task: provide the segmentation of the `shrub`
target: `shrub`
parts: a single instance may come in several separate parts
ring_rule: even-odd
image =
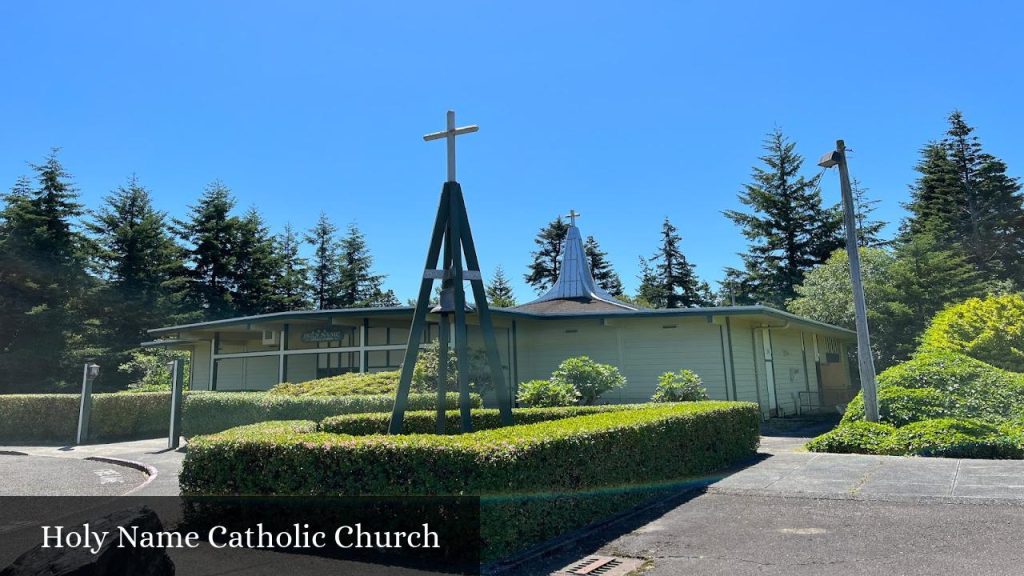
[[[626,383],[626,379],[615,366],[597,363],[586,356],[581,356],[568,359],[562,362],[552,374],[551,380],[560,383],[567,383],[573,386],[578,393],[582,404],[592,404],[602,394],[610,390],[623,387]]]
[[[880,416],[886,409],[886,388],[917,389],[928,389],[937,391],[937,395],[930,395],[931,406],[918,405],[922,411],[916,418],[910,413],[901,417],[905,421],[920,420],[942,415],[960,418],[980,418],[993,421],[998,421],[1024,415],[1024,375],[1000,369],[965,355],[947,352],[933,352],[920,354],[911,360],[885,370],[878,377]],[[858,395],[849,405],[842,422],[863,420],[864,416],[862,396]],[[933,400],[938,400],[939,396],[943,397],[944,413],[937,413]]]
[[[953,402],[950,396],[932,388],[909,389],[898,386],[891,386],[878,389],[879,421],[897,426],[901,426],[915,421],[943,417],[951,414]],[[862,394],[858,394],[848,405],[841,422],[846,423],[864,420],[864,406]]]
[[[186,397],[183,408],[183,435],[187,437],[218,432],[242,425],[278,420],[318,420],[334,415],[390,411],[394,403],[394,395],[322,396],[292,396],[262,392],[193,392]],[[435,408],[436,394],[409,394],[408,410],[423,410]],[[458,395],[450,392],[447,396],[447,409],[458,406]],[[475,407],[481,407],[480,396],[472,395],[472,402]]]
[[[523,408],[512,411],[515,425],[523,425],[578,416],[605,412],[644,408],[646,404],[626,405],[572,406],[541,408]],[[390,420],[391,413],[372,413],[335,416],[324,419],[320,424],[320,431],[332,433],[355,435],[386,434]],[[436,411],[415,411],[406,413],[403,422],[403,434],[433,434],[436,430]],[[498,428],[502,427],[499,410],[494,409],[479,409],[471,411],[473,431]],[[446,431],[450,434],[461,434],[461,413],[456,410],[446,411]]]
[[[681,370],[677,372],[666,372],[660,376],[656,391],[651,400],[655,402],[672,402],[708,400],[707,392],[700,377],[695,373],[689,370]]]
[[[622,509],[650,495],[652,486],[704,475],[752,456],[757,447],[760,416],[756,405],[747,403],[706,402],[662,405],[609,412],[452,436],[425,435],[354,436],[244,428],[192,439],[179,480],[184,494],[375,495],[482,495],[482,535],[485,559],[494,559]],[[623,487],[644,486],[636,491]]]
[[[170,391],[172,375],[168,365],[171,361],[178,359],[184,359],[183,381],[185,390],[190,389],[191,368],[190,370],[191,354],[186,351],[161,349],[136,349],[130,353],[130,359],[118,366],[118,371],[132,375],[136,378],[136,382],[129,385],[129,391]]]
[[[984,298],[971,298],[960,304],[952,306],[936,315],[922,336],[920,352],[954,352],[964,354],[997,367],[1016,372],[1024,372],[1024,297],[1020,294],[1009,294]]]
[[[80,394],[17,394],[13,395],[0,395],[0,443],[24,442],[69,443],[76,439],[80,402]],[[102,441],[159,437],[168,434],[170,414],[170,394],[166,392],[144,393],[106,393],[94,394],[90,422],[89,441]]]
[[[911,423],[896,430],[879,448],[880,453],[899,455],[911,455],[959,458],[1022,458],[1024,452],[1012,437],[1004,436],[998,427],[980,420],[968,419],[941,418]]]
[[[417,391],[436,391],[439,362],[439,343],[434,341],[420,349],[412,380],[412,388]],[[492,387],[490,369],[485,350],[472,348],[469,351],[469,374],[468,378],[471,390],[481,395],[485,395]],[[453,346],[449,350],[446,385],[448,390],[458,390],[458,369],[457,356]]]
[[[299,383],[283,383],[275,386],[268,391],[272,394],[276,394],[292,396],[336,396],[359,395],[392,395],[396,393],[399,376],[399,371],[388,371],[373,373],[350,373]]]
[[[576,404],[579,394],[572,384],[563,381],[547,380],[531,380],[520,384],[518,389],[517,400],[531,407],[543,407],[566,406]]]
[[[875,454],[879,452],[880,448],[897,429],[893,426],[884,423],[862,422],[843,423],[835,429],[808,442],[805,447],[812,452],[851,453],[864,454]]]

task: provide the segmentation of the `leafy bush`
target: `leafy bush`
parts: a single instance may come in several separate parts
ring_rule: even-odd
[[[655,393],[650,400],[654,402],[672,402],[708,400],[707,392],[700,377],[695,373],[689,370],[681,370],[677,372],[667,372],[661,375]]]
[[[878,389],[879,421],[901,427],[910,422],[947,416],[954,411],[950,408],[955,404],[950,396],[932,388],[909,389],[898,386],[891,386]],[[846,423],[864,420],[864,404],[862,394],[858,394],[848,405],[841,422]]]
[[[167,365],[172,361],[178,359],[184,359],[184,368],[183,377],[185,390],[190,389],[191,364],[191,354],[186,351],[159,349],[139,349],[131,352],[129,360],[117,367],[119,372],[131,374],[136,378],[136,382],[129,385],[129,391],[143,391],[147,392],[170,391],[171,387],[171,371]]]
[[[581,356],[568,359],[562,362],[552,374],[551,380],[558,383],[568,383],[578,392],[581,404],[591,405],[602,394],[610,390],[623,387],[626,383],[626,379],[615,366],[597,363],[586,356]]]
[[[18,394],[14,395],[0,395],[0,443],[26,442],[69,443],[76,439],[80,404],[80,394]],[[166,392],[144,393],[108,393],[94,394],[90,422],[89,441],[103,441],[159,437],[168,434],[170,414],[170,394]]]
[[[193,392],[186,397],[183,407],[183,435],[187,437],[218,432],[242,425],[278,420],[319,420],[334,415],[391,411],[395,398],[391,395],[323,396],[292,396],[262,392]],[[436,402],[436,394],[413,394],[409,396],[408,410],[419,410],[434,409]],[[458,404],[458,395],[450,392],[447,396],[447,408],[455,408]],[[472,395],[473,407],[480,407],[482,401],[478,395]]]
[[[878,376],[880,411],[883,420],[898,423],[943,416],[962,418],[979,418],[995,422],[1024,415],[1024,375],[1000,369],[965,355],[947,352],[922,353],[909,361],[887,369]],[[928,389],[938,392],[923,394],[917,407],[921,412],[914,417],[909,403],[902,404],[909,412],[887,416],[887,394],[887,388],[914,389]],[[858,395],[848,406],[842,422],[863,421],[864,415],[862,395]],[[939,413],[935,402],[942,397],[943,411]],[[924,400],[926,394],[931,400]]]
[[[416,391],[436,391],[439,362],[439,343],[434,341],[420,349],[412,380],[412,388]],[[469,351],[469,374],[468,379],[472,391],[483,396],[492,388],[490,370],[485,350],[472,348]],[[447,390],[458,390],[458,370],[457,357],[454,347],[450,347],[449,351],[447,373]]]
[[[833,430],[812,440],[805,445],[807,449],[813,452],[872,454],[879,453],[880,448],[897,429],[892,425],[861,421],[857,422],[844,423]]]
[[[1020,294],[1009,294],[984,298],[971,298],[960,304],[952,306],[936,315],[922,337],[920,352],[954,352],[964,354],[997,367],[1016,372],[1024,372],[1024,297]]]
[[[350,373],[298,383],[285,383],[279,384],[270,389],[268,393],[292,396],[336,396],[359,395],[392,395],[396,393],[399,376],[399,371],[389,371],[373,373]]]
[[[375,495],[482,495],[482,535],[485,559],[493,559],[613,513],[650,495],[651,486],[704,475],[752,456],[757,447],[760,416],[756,405],[747,403],[705,402],[649,406],[452,436],[425,435],[361,436],[240,428],[191,440],[179,480],[184,494]],[[637,492],[622,487],[645,486]]]
[[[533,380],[524,382],[519,385],[517,399],[521,403],[534,407],[544,407],[567,406],[575,404],[580,396],[576,389],[569,382],[557,381],[553,380]]]
[[[649,407],[642,404],[626,405],[572,406],[541,408],[522,408],[513,411],[514,423],[518,425],[532,424],[545,421],[561,419],[583,415]],[[372,413],[335,416],[324,419],[320,424],[320,431],[340,434],[359,435],[386,434],[390,420],[391,413]],[[415,411],[406,413],[403,423],[403,434],[434,434],[436,429],[436,411]],[[502,427],[499,410],[494,409],[480,409],[471,411],[473,431],[498,428]],[[459,410],[446,411],[446,431],[450,434],[461,434],[461,416]]]
[[[980,420],[968,419],[940,418],[912,423],[896,430],[879,448],[880,453],[899,455],[911,455],[959,458],[1024,458],[1024,450],[1014,438],[1004,435],[998,427]]]

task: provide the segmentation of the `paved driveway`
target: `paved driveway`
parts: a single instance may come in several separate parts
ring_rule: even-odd
[[[147,474],[137,469],[98,461],[64,458],[0,454],[0,496],[47,496],[52,495],[75,496],[111,496],[122,495],[143,484],[148,478]]]

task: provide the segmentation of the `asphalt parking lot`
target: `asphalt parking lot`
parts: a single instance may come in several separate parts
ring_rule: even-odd
[[[0,454],[0,496],[46,496],[51,495],[74,496],[115,496],[125,494],[141,485],[149,478],[142,470],[111,463],[73,458]]]

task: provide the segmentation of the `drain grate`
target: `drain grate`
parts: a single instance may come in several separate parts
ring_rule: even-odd
[[[551,576],[624,576],[642,566],[643,561],[638,559],[606,556],[589,556],[566,567],[552,574]]]

